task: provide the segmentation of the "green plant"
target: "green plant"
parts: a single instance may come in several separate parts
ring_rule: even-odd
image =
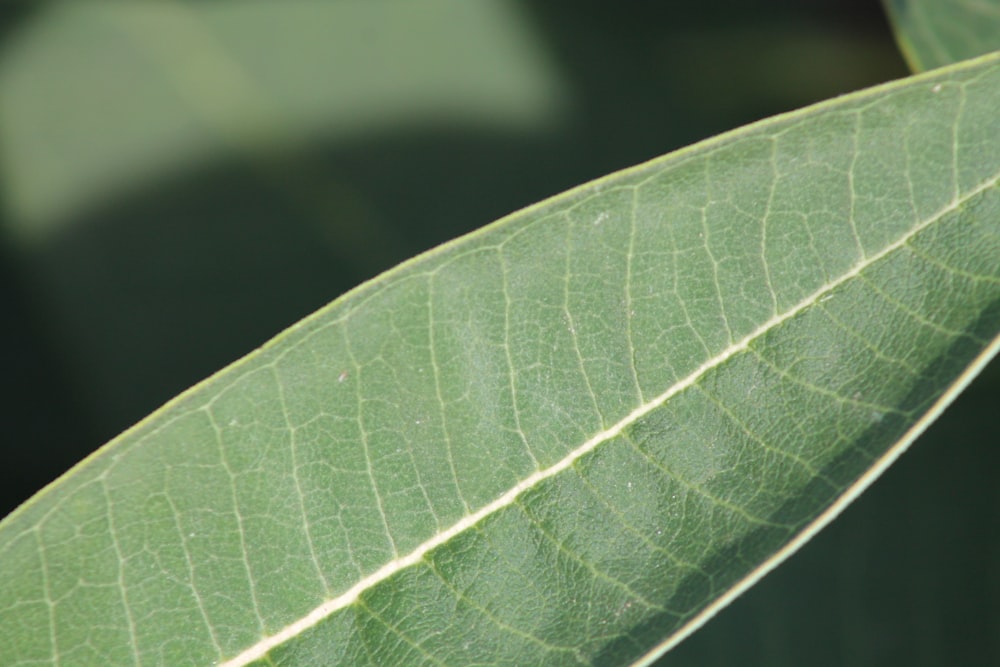
[[[883,470],[996,352],[1000,295],[997,175],[1000,60],[994,55],[777,117],[572,190],[420,257],[356,289],[151,415],[9,516],[0,527],[0,558],[8,575],[0,584],[0,621],[12,640],[0,649],[4,664],[193,664],[232,659],[250,646],[272,651],[259,664],[311,664],[628,663],[653,659],[800,545]],[[225,124],[193,69],[176,80],[224,139],[245,152],[282,134],[270,106],[243,90],[236,70],[222,78],[237,88],[228,99],[257,104],[247,126]],[[254,161],[253,170],[303,203],[334,211],[351,204],[350,192],[329,193],[289,172],[283,156]],[[181,4],[163,9],[108,14],[129,36],[147,36],[148,21],[173,21],[197,38],[200,24]],[[154,57],[166,58],[173,44],[137,39]]]

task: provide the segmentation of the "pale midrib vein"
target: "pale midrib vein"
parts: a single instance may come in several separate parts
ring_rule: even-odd
[[[232,659],[222,663],[217,667],[242,667],[265,656],[269,651],[307,630],[334,613],[354,603],[362,593],[407,567],[418,564],[427,553],[472,527],[487,517],[513,504],[518,496],[542,482],[568,469],[578,460],[601,444],[616,437],[625,429],[679,393],[692,386],[705,374],[748,348],[752,341],[816,304],[822,296],[859,275],[862,271],[908,243],[913,237],[967,201],[997,184],[1000,174],[971,189],[965,196],[955,199],[904,235],[875,254],[863,259],[841,277],[824,285],[783,313],[775,315],[744,337],[704,363],[656,397],[635,409],[614,425],[598,433],[548,468],[533,473],[498,498],[434,536],[406,555],[390,561],[340,595],[323,603],[301,618],[272,635],[265,637]]]

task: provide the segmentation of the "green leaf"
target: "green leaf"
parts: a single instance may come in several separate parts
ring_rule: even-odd
[[[0,523],[1,664],[271,664],[619,664],[647,662],[676,642],[804,542],[863,489],[912,441],[997,350],[1000,325],[1000,127],[1000,57],[987,57],[760,123],[570,191],[417,258],[358,288],[173,401],[85,461]]]
[[[950,407],[873,486],[792,557],[661,660],[663,667],[700,667],[738,665],[742,667],[814,667],[902,665],[1000,665],[1000,647],[996,643],[995,620],[1000,581],[996,581],[997,559],[990,557],[1000,545],[1000,533],[983,527],[996,525],[996,509],[1000,504],[1000,489],[995,482],[995,472],[1000,466],[1000,426],[995,417],[1000,400],[996,357]]]
[[[883,0],[895,30],[897,40],[907,60],[915,72],[951,64],[1000,49],[1000,3],[995,0],[950,0],[946,2],[929,2],[917,0]]]
[[[10,47],[0,71],[0,131],[10,183],[5,186],[12,210],[7,231],[21,244],[39,244],[51,237],[77,211],[161,177],[191,170],[222,155],[233,155],[314,206],[319,196],[302,194],[303,184],[286,184],[274,165],[260,155],[322,140],[347,142],[382,129],[448,120],[456,125],[498,128],[536,128],[548,126],[559,115],[564,91],[540,44],[525,37],[524,19],[510,4],[435,0],[417,6],[406,3],[283,2],[279,3],[122,3],[111,0],[87,0],[71,3],[50,3]],[[124,96],[129,104],[108,105],[108,98]],[[459,67],[453,62],[456,51],[464,55]],[[73,114],[53,113],[53,109],[73,109]],[[438,47],[423,48],[429,36]]]

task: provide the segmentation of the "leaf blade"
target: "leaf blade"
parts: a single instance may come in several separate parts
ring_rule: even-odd
[[[415,260],[364,286],[172,403],[3,522],[0,554],[19,552],[29,591],[4,589],[0,600],[34,599],[30,616],[53,630],[28,637],[33,651],[64,655],[58,629],[85,637],[96,630],[62,615],[87,606],[119,615],[108,646],[132,646],[134,662],[219,660],[261,647],[276,664],[355,659],[359,662],[564,662],[639,659],[808,523],[879,456],[995,338],[997,325],[996,134],[997,58],[989,58],[928,77],[877,89],[748,128],[560,196]],[[259,644],[328,601],[349,594],[307,628],[295,625],[290,643]],[[790,407],[793,419],[760,420],[755,404]],[[61,576],[47,563],[76,564]],[[716,542],[698,542],[707,525]],[[893,336],[904,323],[913,337]],[[424,624],[415,608],[441,625]]]

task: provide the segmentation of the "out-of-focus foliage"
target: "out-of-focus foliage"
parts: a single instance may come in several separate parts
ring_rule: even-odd
[[[943,2],[920,0],[883,0],[892,19],[898,42],[912,69],[918,71],[939,67],[1000,49],[1000,3],[995,0],[950,0]]]

